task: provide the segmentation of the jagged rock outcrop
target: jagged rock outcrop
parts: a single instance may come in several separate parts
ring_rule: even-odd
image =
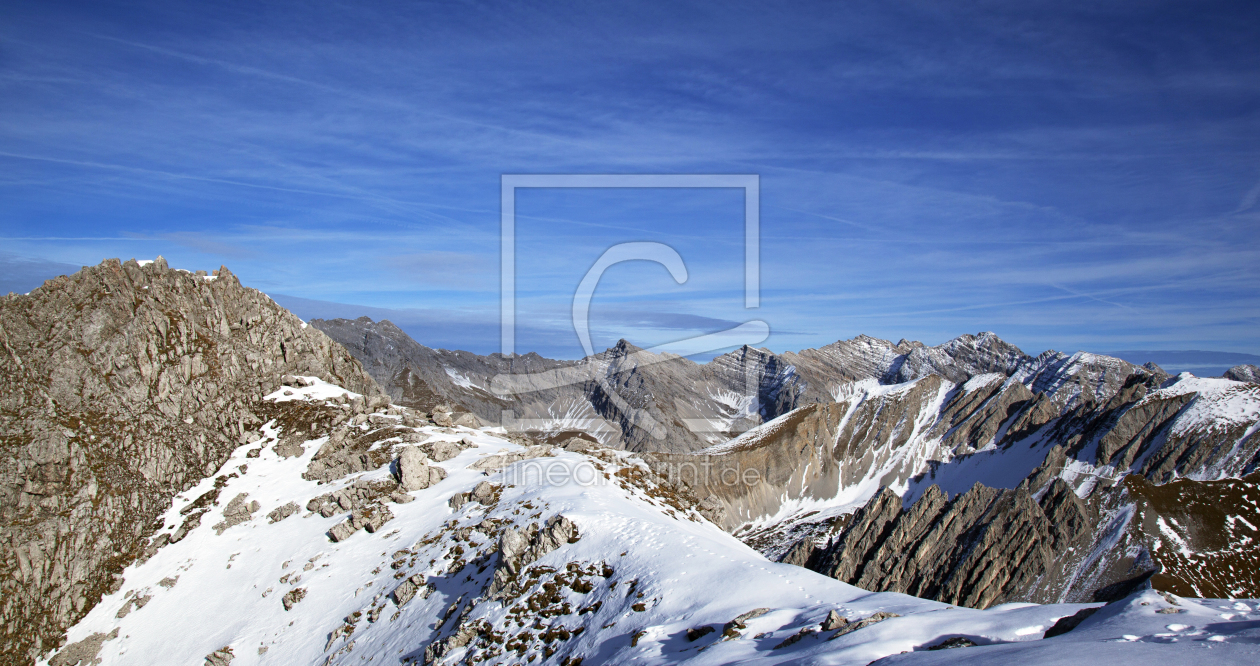
[[[0,297],[0,522],[0,618],[4,619],[0,661],[24,664],[59,644],[65,627],[82,617],[104,593],[121,584],[115,574],[144,551],[158,515],[170,505],[171,497],[212,473],[261,421],[260,397],[277,388],[283,375],[316,376],[363,394],[378,395],[377,385],[342,347],[275,304],[263,293],[244,287],[225,267],[211,275],[172,270],[160,259],[146,264],[113,260],[49,281],[29,294]]]
[[[934,486],[904,512],[900,496],[886,489],[857,513],[848,527],[830,544],[809,559],[809,568],[867,589],[901,592],[954,604],[982,608],[1015,598],[1033,600],[1051,589],[1044,579],[1054,572],[1055,562],[1075,548],[1080,548],[1092,535],[1092,517],[1067,484],[1056,478],[1038,502],[1025,485],[1013,490],[998,490],[979,485],[950,501]]]
[[[1260,548],[1255,520],[1260,512],[1247,497],[1260,489],[1260,475],[1216,481],[1180,480],[1161,486],[1132,474],[1081,499],[1057,473],[1062,469],[1062,450],[1016,489],[994,489],[978,484],[969,491],[949,500],[934,486],[904,510],[901,497],[886,489],[857,511],[841,534],[820,546],[804,538],[783,559],[867,589],[900,592],[980,608],[1007,602],[1113,601],[1149,581],[1159,589],[1194,597],[1252,596],[1260,587]]]
[[[548,553],[566,544],[576,542],[579,538],[578,526],[566,517],[558,515],[551,518],[543,525],[532,524],[523,530],[508,527],[500,534],[498,546],[499,558],[486,593],[489,598],[504,594],[512,589],[523,568]]]
[[[341,513],[358,511],[366,507],[379,504],[392,497],[400,486],[391,479],[369,480],[360,478],[350,485],[339,490],[312,498],[306,505],[307,510],[328,518]]]
[[[1230,380],[1260,384],[1260,368],[1255,365],[1248,364],[1233,366],[1225,372],[1223,377]]]
[[[837,393],[837,403],[804,407],[725,444],[693,454],[645,454],[657,475],[681,482],[697,496],[715,498],[725,511],[722,525],[771,558],[815,569],[862,587],[909,593],[965,605],[990,605],[1007,601],[1082,601],[1112,596],[1129,581],[1150,575],[1162,555],[1153,554],[1165,531],[1148,520],[1128,523],[1140,501],[1125,476],[1144,479],[1155,489],[1174,480],[1184,484],[1252,474],[1260,464],[1260,437],[1255,436],[1260,410],[1260,387],[1221,379],[1175,378],[1141,370],[1108,389],[1112,396],[1099,403],[1091,395],[1060,404],[1046,393],[1035,393],[1017,377],[990,372],[953,385],[936,375],[891,387],[858,382]],[[1223,579],[1253,590],[1246,576],[1220,574],[1208,582],[1183,563],[1176,585],[1229,589]],[[858,500],[857,514],[813,510],[782,514],[792,504],[843,506]],[[1256,509],[1240,501],[1233,507],[1248,522]],[[819,548],[829,543],[838,555],[824,565]],[[975,485],[976,478],[1005,480],[1006,486]],[[1191,519],[1225,529],[1222,517]],[[896,488],[870,498],[862,488]],[[1240,535],[1235,546],[1248,544]]]
[[[1260,553],[1254,542],[1260,510],[1246,498],[1248,492],[1260,492],[1260,444],[1254,435],[1260,411],[1260,390],[1255,385],[1185,376],[1160,383],[1153,377],[1130,378],[1104,405],[1086,401],[1028,433],[1009,425],[999,430],[983,453],[967,453],[966,441],[979,446],[990,436],[955,438],[995,422],[994,414],[1015,425],[1040,403],[1008,380],[983,383],[976,377],[942,401],[936,425],[925,429],[923,443],[944,447],[956,457],[930,462],[927,473],[912,482],[904,497],[886,488],[858,510],[836,535],[831,523],[800,517],[743,537],[766,552],[867,589],[897,591],[958,604],[983,607],[1008,601],[1087,601],[1116,599],[1148,579],[1184,595],[1249,595],[1260,591],[1260,583],[1253,575]],[[991,465],[1018,464],[1028,440],[1045,452],[1043,462],[1015,487],[995,488],[977,484],[951,498],[929,480],[951,480],[952,468],[965,469],[975,457],[987,456]],[[861,467],[875,460],[870,451],[884,436],[867,436],[837,464]],[[880,405],[896,414],[911,415],[919,402]],[[789,548],[767,544],[775,539],[792,538]]]

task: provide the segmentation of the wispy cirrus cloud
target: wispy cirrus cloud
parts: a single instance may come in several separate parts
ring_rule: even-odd
[[[950,7],[798,3],[788,10],[754,3],[553,4],[548,7],[384,4],[328,6],[317,12],[283,4],[252,8],[249,21],[197,4],[72,5],[17,2],[6,7],[0,67],[1,232],[7,251],[55,266],[163,254],[177,266],[208,269],[227,262],[248,284],[299,298],[439,316],[468,326],[471,351],[493,351],[496,339],[501,173],[760,173],[762,180],[762,309],[742,309],[740,202],[709,194],[540,193],[519,208],[518,320],[540,344],[577,347],[563,325],[573,289],[601,251],[620,241],[668,242],[685,258],[691,278],[679,286],[646,266],[622,266],[608,273],[595,297],[596,337],[624,334],[645,345],[755,316],[771,322],[773,348],[801,348],[864,332],[936,342],[967,330],[995,329],[1027,347],[1211,345],[1258,350],[1256,174],[1260,159],[1259,87],[1258,8],[1206,3],[1191,10],[1162,5],[1073,7],[1041,2]]]

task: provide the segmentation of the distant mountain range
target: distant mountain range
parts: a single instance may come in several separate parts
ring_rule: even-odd
[[[1243,353],[1195,350],[1124,350],[1120,351],[1103,352],[1107,355],[1116,357],[1137,365],[1153,362],[1171,374],[1177,374],[1181,372],[1189,372],[1201,377],[1209,377],[1222,376],[1229,368],[1240,365],[1260,365],[1260,355]]]

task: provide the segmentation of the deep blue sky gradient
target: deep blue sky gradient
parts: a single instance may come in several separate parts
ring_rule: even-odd
[[[614,243],[641,239],[669,243],[685,258],[691,279],[677,286],[661,266],[627,263],[606,274],[592,308],[596,348],[624,337],[645,346],[721,329],[755,317],[770,322],[774,351],[817,346],[861,333],[938,343],[962,333],[992,330],[1026,350],[1199,349],[1260,352],[1260,4],[1132,2],[1075,8],[1057,2],[925,3],[113,3],[5,2],[0,14],[0,288],[28,289],[44,277],[107,257],[167,258],[177,268],[229,267],[246,282],[293,304],[298,314],[389,315],[425,344],[488,353],[498,345],[499,184],[502,173],[756,173],[762,183],[762,308],[742,308],[742,200],[736,191],[553,190],[523,192],[518,207],[519,349],[572,358],[580,353],[568,314],[575,286],[600,253]]]

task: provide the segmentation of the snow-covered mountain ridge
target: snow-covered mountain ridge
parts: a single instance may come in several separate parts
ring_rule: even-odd
[[[1033,394],[1018,378],[989,373],[955,384],[933,376],[894,386],[858,381],[836,392],[837,403],[802,407],[723,444],[692,454],[644,453],[659,473],[702,466],[705,476],[682,475],[696,495],[715,497],[724,512],[721,524],[772,558],[801,564],[868,588],[902,591],[960,604],[982,606],[1005,601],[1106,600],[1153,577],[1163,589],[1186,594],[1255,595],[1260,583],[1251,573],[1260,562],[1259,472],[1260,385],[1184,375],[1157,383],[1153,377],[1128,382],[1104,404],[1086,402],[1061,412],[1045,394]],[[757,484],[723,483],[733,473],[756,476]]]
[[[1069,633],[1042,640],[1048,629],[1092,605],[1010,604],[981,611],[890,593],[870,593],[805,569],[770,561],[703,518],[684,489],[674,488],[634,455],[571,439],[562,447],[532,445],[499,429],[443,426],[409,410],[361,399],[313,377],[301,377],[269,396],[278,416],[250,435],[215,474],[177,497],[144,559],[125,569],[123,584],[69,631],[69,642],[46,661],[53,666],[82,663],[336,664],[361,663],[697,663],[867,664],[883,658],[971,661],[994,654],[1031,663],[1055,663],[1065,654],[1110,653],[1126,664],[1154,657],[1173,662],[1251,663],[1256,657],[1257,603],[1194,600],[1140,592],[1093,615]],[[382,465],[320,482],[316,462],[359,450]]]
[[[462,405],[488,423],[547,434],[573,429],[594,433],[605,444],[637,451],[691,452],[727,441],[744,431],[804,405],[832,402],[836,391],[854,381],[873,380],[881,384],[899,384],[934,375],[958,384],[985,373],[1016,378],[1034,393],[1043,393],[1060,410],[1110,399],[1132,376],[1167,378],[1157,367],[1139,367],[1115,358],[1080,352],[1068,355],[1050,350],[1034,358],[990,333],[964,335],[934,347],[903,340],[896,343],[863,335],[815,349],[780,354],[744,346],[702,365],[680,357],[640,349],[626,341],[582,361],[557,361],[530,354],[509,357],[430,349],[418,343],[388,321],[374,322],[365,317],[355,320],[315,320],[310,323],[347,347],[397,402],[424,409],[442,401]]]
[[[952,603],[989,605],[1000,602],[1107,599],[1158,574],[1166,588],[1189,594],[1260,594],[1248,575],[1231,572],[1230,542],[1245,562],[1260,558],[1246,524],[1260,524],[1252,505],[1234,503],[1220,516],[1170,509],[1154,497],[1171,481],[1250,483],[1260,461],[1260,438],[1255,437],[1260,387],[1253,383],[1168,375],[1158,368],[1089,353],[1027,355],[990,333],[964,336],[935,347],[861,336],[813,350],[781,354],[745,347],[702,365],[637,349],[625,341],[589,360],[591,374],[581,381],[580,364],[522,357],[526,377],[549,362],[548,379],[574,374],[572,382],[550,381],[544,390],[505,393],[480,413],[492,419],[506,408],[518,413],[582,415],[561,425],[554,420],[537,434],[585,430],[607,445],[639,451],[657,472],[687,486],[707,502],[713,519],[771,557],[817,568],[849,582],[885,590],[909,591]],[[875,568],[822,563],[812,549],[840,548],[857,530],[874,530],[861,551],[881,561]],[[371,340],[389,340],[390,324],[361,321],[314,322],[338,338],[338,329],[353,330],[366,342],[350,350],[372,367]],[[514,359],[459,354],[461,378],[513,371]],[[956,544],[933,574],[895,564],[904,550],[944,548]],[[1165,545],[1171,532],[1211,558],[1196,568],[1173,563]],[[1036,535],[1037,564],[1014,573],[1025,549],[1019,529]],[[1073,491],[1073,501],[1050,489],[1056,478]],[[982,545],[996,555],[977,559],[967,553]],[[985,583],[984,572],[995,568],[1011,573]],[[439,364],[451,362],[452,351],[429,354]],[[882,488],[900,497],[900,502],[878,501]],[[1144,477],[1148,486],[1123,481],[1128,474]],[[663,438],[645,435],[644,424],[650,422]],[[884,567],[902,567],[900,578],[888,575]],[[914,520],[898,518],[898,503]],[[847,522],[862,508],[864,521]],[[1221,484],[1195,490],[1200,496]],[[458,389],[441,391],[461,399]]]

